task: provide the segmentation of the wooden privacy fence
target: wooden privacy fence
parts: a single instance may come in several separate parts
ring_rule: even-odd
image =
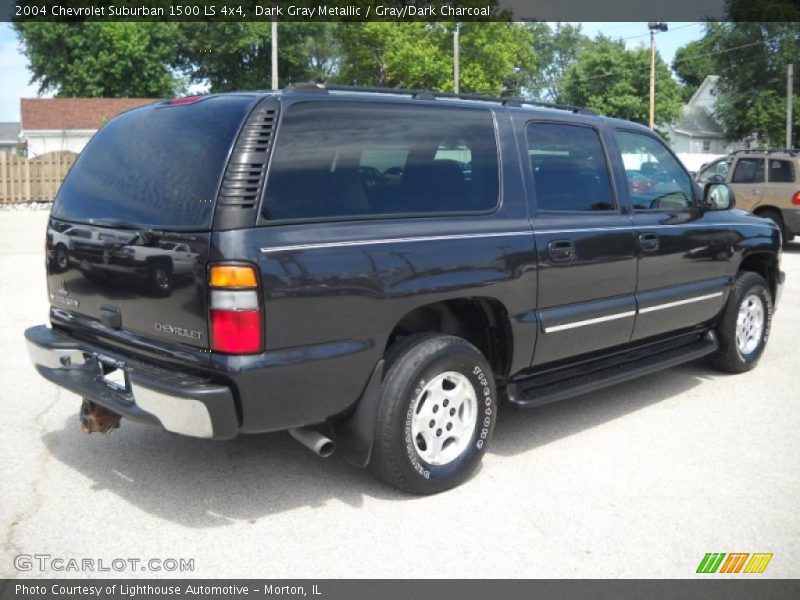
[[[0,151],[0,204],[10,204],[37,201],[48,201],[53,199],[65,175],[74,162],[78,155],[69,151],[60,151],[47,153],[28,159]]]

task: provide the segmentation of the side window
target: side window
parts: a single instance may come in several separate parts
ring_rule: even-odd
[[[776,183],[793,183],[795,180],[794,164],[790,161],[785,160],[769,159],[769,181]]]
[[[298,219],[485,211],[495,209],[499,200],[499,169],[497,145],[491,112],[485,109],[418,106],[396,103],[316,101],[295,103],[285,112],[276,142],[262,206],[262,216],[267,219]]]
[[[533,177],[538,210],[567,211],[604,211],[613,210],[615,206],[606,159],[597,131],[590,127],[558,123],[533,122],[528,124],[526,131],[529,159]]]
[[[736,164],[731,182],[734,183],[763,183],[765,179],[764,176],[764,160],[759,158],[740,158]]]
[[[730,159],[723,159],[712,163],[701,170],[697,178],[698,182],[703,183],[724,183],[730,167]]]
[[[618,130],[614,134],[621,153],[627,176],[628,190],[632,208],[639,210],[685,210],[693,207],[693,183],[680,164],[659,140],[647,134]]]

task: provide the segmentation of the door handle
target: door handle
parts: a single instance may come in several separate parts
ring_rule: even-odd
[[[548,243],[548,253],[551,261],[556,262],[570,262],[576,259],[576,252],[573,240],[554,240]]]
[[[659,246],[659,236],[655,233],[643,233],[638,235],[638,239],[639,245],[642,250],[650,252],[658,250]]]

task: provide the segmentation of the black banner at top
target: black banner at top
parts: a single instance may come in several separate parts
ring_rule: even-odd
[[[739,21],[800,21],[800,2],[795,0],[632,0],[0,0],[0,21],[41,21],[58,22],[83,21],[188,21],[224,22],[273,20],[303,22],[342,21],[391,21],[396,22],[435,21],[647,21],[651,20],[670,21],[732,20]]]

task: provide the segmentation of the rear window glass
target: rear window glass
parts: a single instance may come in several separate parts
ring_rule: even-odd
[[[358,102],[319,102],[298,103],[287,110],[280,127],[268,179],[262,213],[267,220],[484,211],[492,210],[498,203],[498,155],[492,117],[488,110],[450,107],[434,107]]]
[[[160,104],[133,110],[111,120],[98,131],[83,151],[60,188],[54,205],[53,216],[71,221],[128,225],[161,229],[210,229],[217,189],[234,139],[255,99],[245,96],[209,97],[195,103],[171,106]]]
[[[605,155],[597,131],[588,127],[557,123],[532,122],[527,125],[528,152],[533,176],[537,207],[541,210],[566,211],[601,211],[612,210],[615,206]]]
[[[769,181],[776,183],[793,183],[795,180],[795,174],[793,162],[784,160],[770,159],[769,162]]]
[[[732,183],[764,183],[764,160],[756,158],[742,158],[737,162],[732,179]]]

